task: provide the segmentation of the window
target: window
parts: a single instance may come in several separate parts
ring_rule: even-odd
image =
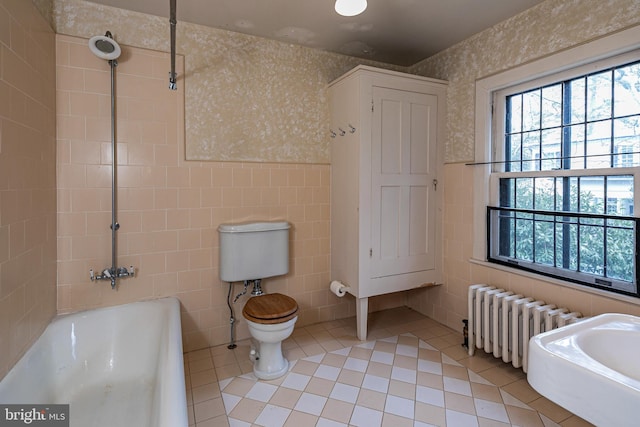
[[[615,166],[618,167],[631,167],[638,164],[637,155],[638,154],[632,145],[621,145],[614,148],[615,152],[615,156],[614,159],[616,163]]]
[[[640,53],[636,52],[576,68],[494,92],[493,158],[490,179],[490,202],[486,212],[487,257],[489,261],[627,295],[639,296],[637,283],[638,219],[633,217],[636,189],[640,188],[639,162],[640,144]]]

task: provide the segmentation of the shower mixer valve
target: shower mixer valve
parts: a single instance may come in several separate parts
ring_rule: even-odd
[[[130,264],[129,268],[123,267],[113,268],[107,268],[103,270],[102,274],[98,274],[96,275],[93,269],[90,269],[90,277],[91,281],[102,280],[110,280],[112,288],[115,288],[117,278],[134,277],[135,275],[135,268]]]

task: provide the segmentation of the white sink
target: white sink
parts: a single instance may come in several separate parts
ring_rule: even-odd
[[[534,336],[530,341],[529,350],[528,381],[538,392],[552,401],[597,426],[640,426],[640,317],[621,314],[608,313],[586,319],[580,322]]]

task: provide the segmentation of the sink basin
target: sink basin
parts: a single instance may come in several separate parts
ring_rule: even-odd
[[[550,400],[597,426],[639,426],[640,420],[640,317],[622,314],[608,313],[586,319],[580,322],[537,335],[530,340],[529,351],[528,380],[532,387]]]

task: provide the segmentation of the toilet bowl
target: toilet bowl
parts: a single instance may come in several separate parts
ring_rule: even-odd
[[[254,374],[258,379],[269,380],[277,378],[288,372],[289,364],[282,352],[282,341],[286,339],[292,334],[297,318],[298,305],[294,299],[283,294],[275,293],[251,297],[243,307],[243,315],[247,321],[249,331],[255,343],[255,348],[252,348],[251,357],[254,361]]]

